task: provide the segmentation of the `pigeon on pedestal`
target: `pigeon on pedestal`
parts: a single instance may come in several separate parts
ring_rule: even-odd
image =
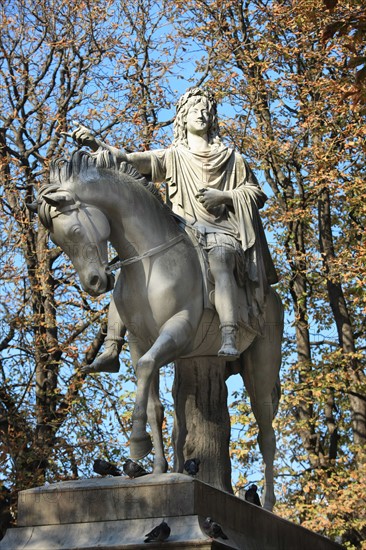
[[[125,463],[123,465],[123,470],[126,475],[132,479],[135,478],[143,476],[147,474],[146,470],[140,465],[130,459],[127,459]]]
[[[93,471],[98,474],[104,476],[108,475],[117,476],[121,476],[121,471],[114,465],[103,459],[96,459],[94,462],[93,467]]]
[[[206,534],[211,538],[214,539],[221,538],[226,540],[228,539],[227,535],[223,532],[221,525],[219,523],[215,522],[209,517],[207,517],[204,522],[203,525],[203,529]]]
[[[163,542],[167,540],[170,535],[171,531],[171,530],[168,524],[164,521],[162,521],[162,523],[155,527],[152,531],[145,535],[146,537],[147,538],[143,541],[146,543],[153,542]]]
[[[254,484],[252,484],[245,493],[245,500],[260,507],[261,507],[261,504],[259,496],[257,492],[258,487]]]
[[[192,458],[185,461],[184,465],[184,469],[188,474],[192,476],[196,476],[199,470],[200,460],[201,459],[196,458]]]

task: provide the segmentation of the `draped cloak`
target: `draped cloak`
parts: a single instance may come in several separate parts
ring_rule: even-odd
[[[187,224],[204,233],[223,233],[235,237],[240,243],[245,255],[245,270],[249,285],[249,303],[256,302],[253,313],[256,317],[263,311],[265,298],[269,285],[278,282],[276,271],[271,258],[258,209],[263,207],[267,197],[260,187],[255,176],[240,154],[222,144],[212,146],[208,152],[194,152],[183,146],[172,146],[168,149],[150,151],[152,167],[152,181],[167,184],[168,201],[174,212],[183,218]],[[208,211],[196,197],[201,188],[211,188],[229,192],[233,201],[233,206],[221,205]]]

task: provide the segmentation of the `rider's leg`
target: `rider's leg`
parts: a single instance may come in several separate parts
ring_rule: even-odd
[[[214,247],[209,250],[208,257],[211,272],[215,281],[215,307],[219,316],[221,333],[221,346],[218,355],[232,359],[239,357],[236,340],[238,328],[238,294],[237,283],[234,276],[235,260],[235,252],[234,248],[223,245]]]
[[[126,332],[126,329],[119,315],[112,295],[108,313],[107,333],[104,343],[104,350],[102,354],[97,357],[91,365],[84,367],[83,372],[89,373],[98,372],[119,372],[119,357],[124,341],[124,336]]]

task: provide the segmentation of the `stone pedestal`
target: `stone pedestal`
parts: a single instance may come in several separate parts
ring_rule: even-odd
[[[293,524],[227,493],[182,474],[147,475],[135,480],[124,478],[96,478],[58,483],[21,492],[19,496],[18,527],[9,530],[0,544],[0,550],[112,550],[152,548],[208,549],[231,548],[240,550],[335,550],[342,547],[324,538]],[[167,542],[144,544],[144,535],[164,519],[171,528],[171,534]],[[220,523],[229,538],[226,542],[221,539],[213,541],[201,531],[202,522],[208,515]]]

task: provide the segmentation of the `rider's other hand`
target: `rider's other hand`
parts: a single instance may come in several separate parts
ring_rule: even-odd
[[[203,206],[208,210],[224,204],[224,199],[223,192],[216,189],[204,188],[200,189],[196,196]]]

